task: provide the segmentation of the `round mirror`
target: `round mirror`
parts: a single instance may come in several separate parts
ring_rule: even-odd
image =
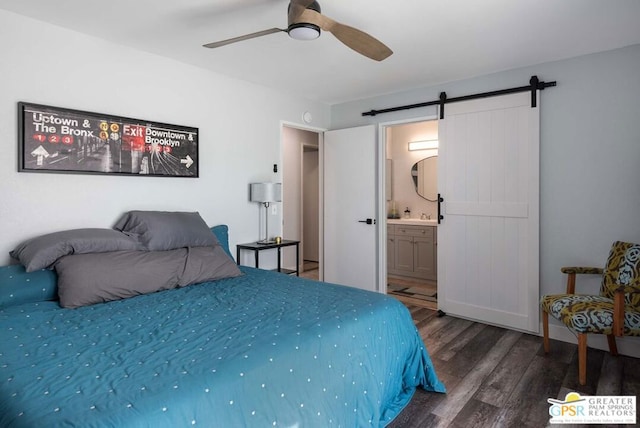
[[[429,201],[435,202],[437,199],[437,156],[433,156],[421,160],[414,164],[411,169],[411,173],[418,195]]]

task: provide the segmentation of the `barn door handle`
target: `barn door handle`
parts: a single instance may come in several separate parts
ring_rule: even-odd
[[[444,199],[442,198],[440,193],[438,193],[437,200],[437,222],[439,225],[444,218],[444,217],[445,216],[441,215],[441,203],[444,202]]]
[[[374,224],[376,224],[376,220],[374,219],[368,218],[365,220],[360,220],[357,222],[364,223],[365,223],[369,225]]]

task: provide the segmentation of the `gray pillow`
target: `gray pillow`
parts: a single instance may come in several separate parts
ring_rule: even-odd
[[[181,275],[184,268],[187,249],[183,248],[170,251],[155,252],[141,251],[122,251],[98,254],[87,254],[71,255],[63,257],[56,262],[54,266],[58,276],[58,293],[61,306],[67,308],[76,308],[82,306],[122,299],[157,291],[171,289],[177,287]]]
[[[26,269],[26,273],[49,267],[61,257],[72,254],[97,253],[126,250],[133,250],[140,249],[137,241],[120,232],[111,229],[87,228],[62,231],[36,237],[22,243],[10,252],[11,257],[17,259]]]
[[[58,294],[61,307],[72,308],[127,298],[188,285],[243,275],[241,271],[220,245],[213,247],[182,248],[166,251],[123,251],[103,253],[69,255],[61,258],[54,265],[58,278]]]
[[[183,287],[188,285],[221,279],[240,276],[242,273],[235,262],[225,251],[221,245],[213,247],[193,247],[187,249],[187,258],[184,269],[179,282],[179,286]]]
[[[219,245],[218,241],[198,212],[173,212],[151,211],[130,211],[122,216],[114,226],[114,228],[137,240],[143,247],[151,251],[162,251],[185,247],[198,247]]]

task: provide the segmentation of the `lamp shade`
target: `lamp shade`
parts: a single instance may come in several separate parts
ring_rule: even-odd
[[[263,203],[266,202],[281,202],[282,184],[280,183],[262,182],[264,183],[250,183],[250,201]]]

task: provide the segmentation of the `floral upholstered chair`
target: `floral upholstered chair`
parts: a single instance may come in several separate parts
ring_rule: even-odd
[[[586,385],[587,334],[607,334],[609,348],[612,355],[617,355],[615,336],[640,336],[640,245],[617,241],[612,246],[605,268],[567,267],[561,268],[562,272],[568,274],[566,294],[544,295],[541,300],[545,352],[549,352],[548,314],[561,321],[578,335],[579,381],[581,385]],[[597,274],[603,276],[599,295],[585,295],[575,294],[575,282],[577,274]]]

